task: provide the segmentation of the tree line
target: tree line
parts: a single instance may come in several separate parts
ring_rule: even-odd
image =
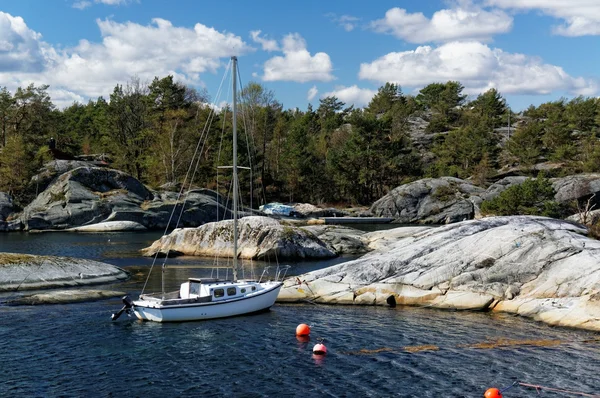
[[[563,163],[563,172],[600,171],[600,146],[597,136],[600,125],[600,100],[593,98],[562,99],[530,107],[519,115],[513,114],[498,90],[491,89],[471,100],[463,93],[464,88],[458,81],[426,85],[417,95],[406,95],[397,84],[388,83],[381,87],[365,108],[354,108],[333,97],[322,98],[315,110],[310,104],[306,111],[284,108],[272,92],[259,83],[251,82],[241,90],[240,163],[251,164],[255,204],[277,200],[319,203],[370,204],[398,185],[425,177],[452,176],[467,178],[484,187],[502,166],[518,166],[525,171],[536,163],[548,160]],[[217,111],[207,105],[209,98],[206,92],[187,87],[168,76],[145,84],[136,79],[115,87],[108,100],[100,97],[85,104],[76,103],[60,110],[52,102],[45,85],[19,88],[12,94],[6,87],[0,89],[0,191],[8,192],[24,205],[31,197],[30,179],[53,155],[46,143],[53,138],[59,151],[67,156],[104,154],[113,167],[127,172],[151,187],[182,184],[193,155],[198,153],[200,160],[193,185],[227,190],[229,175],[216,176],[216,168],[231,161],[231,110],[226,107]],[[419,133],[433,137],[432,143],[424,146],[415,141]],[[211,120],[209,132],[204,125]],[[203,136],[202,146],[196,145]]]

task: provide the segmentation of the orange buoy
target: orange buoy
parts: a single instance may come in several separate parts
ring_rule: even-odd
[[[502,398],[502,394],[498,388],[491,388],[487,390],[484,395],[484,398]]]
[[[296,331],[296,336],[308,336],[310,333],[310,327],[306,324],[301,324],[297,326]]]
[[[321,343],[317,344],[313,347],[313,354],[318,355],[324,355],[327,353],[327,349],[325,345]]]

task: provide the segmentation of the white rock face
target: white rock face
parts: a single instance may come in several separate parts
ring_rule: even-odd
[[[77,227],[71,228],[66,231],[79,232],[104,232],[127,231],[139,231],[146,230],[146,227],[139,223],[132,221],[109,221]]]
[[[534,318],[551,324],[600,330],[600,242],[586,237],[586,228],[567,222],[543,217],[513,216],[466,221],[441,227],[414,231],[413,235],[390,242],[389,238],[374,251],[356,260],[288,279],[279,296],[278,301],[297,301],[309,299],[322,303],[385,305],[387,299],[392,295],[398,304],[423,305],[440,308],[503,311]]]
[[[28,254],[0,253],[0,291],[13,291],[17,289],[21,290],[86,285],[112,282],[127,279],[129,275],[125,271],[112,265],[95,261],[65,257],[26,255]]]
[[[239,237],[238,252],[238,258],[255,259],[267,259],[271,260],[287,258],[334,258],[337,254],[313,234],[300,228],[282,225],[279,221],[271,218],[258,216],[251,216],[239,219],[238,230]],[[158,252],[162,253],[179,254],[199,256],[233,257],[233,220],[225,220],[203,225],[197,228],[188,228],[178,229],[156,241],[149,247],[142,250],[143,255],[152,256]]]

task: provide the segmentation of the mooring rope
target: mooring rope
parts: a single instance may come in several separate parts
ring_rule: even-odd
[[[583,396],[585,397],[600,398],[600,395],[596,394],[590,394],[588,393],[556,388],[527,383],[516,381],[511,385],[507,387],[500,390],[501,394],[508,390],[514,387],[519,386],[531,388],[535,388],[539,395],[541,390],[547,390],[547,391],[563,393],[567,394]]]

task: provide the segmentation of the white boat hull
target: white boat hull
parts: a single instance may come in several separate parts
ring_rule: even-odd
[[[283,284],[282,282],[267,282],[264,289],[243,297],[227,300],[199,303],[168,305],[162,305],[162,303],[143,300],[134,301],[132,309],[138,319],[159,322],[175,322],[201,320],[230,317],[249,314],[268,310],[274,303]]]

